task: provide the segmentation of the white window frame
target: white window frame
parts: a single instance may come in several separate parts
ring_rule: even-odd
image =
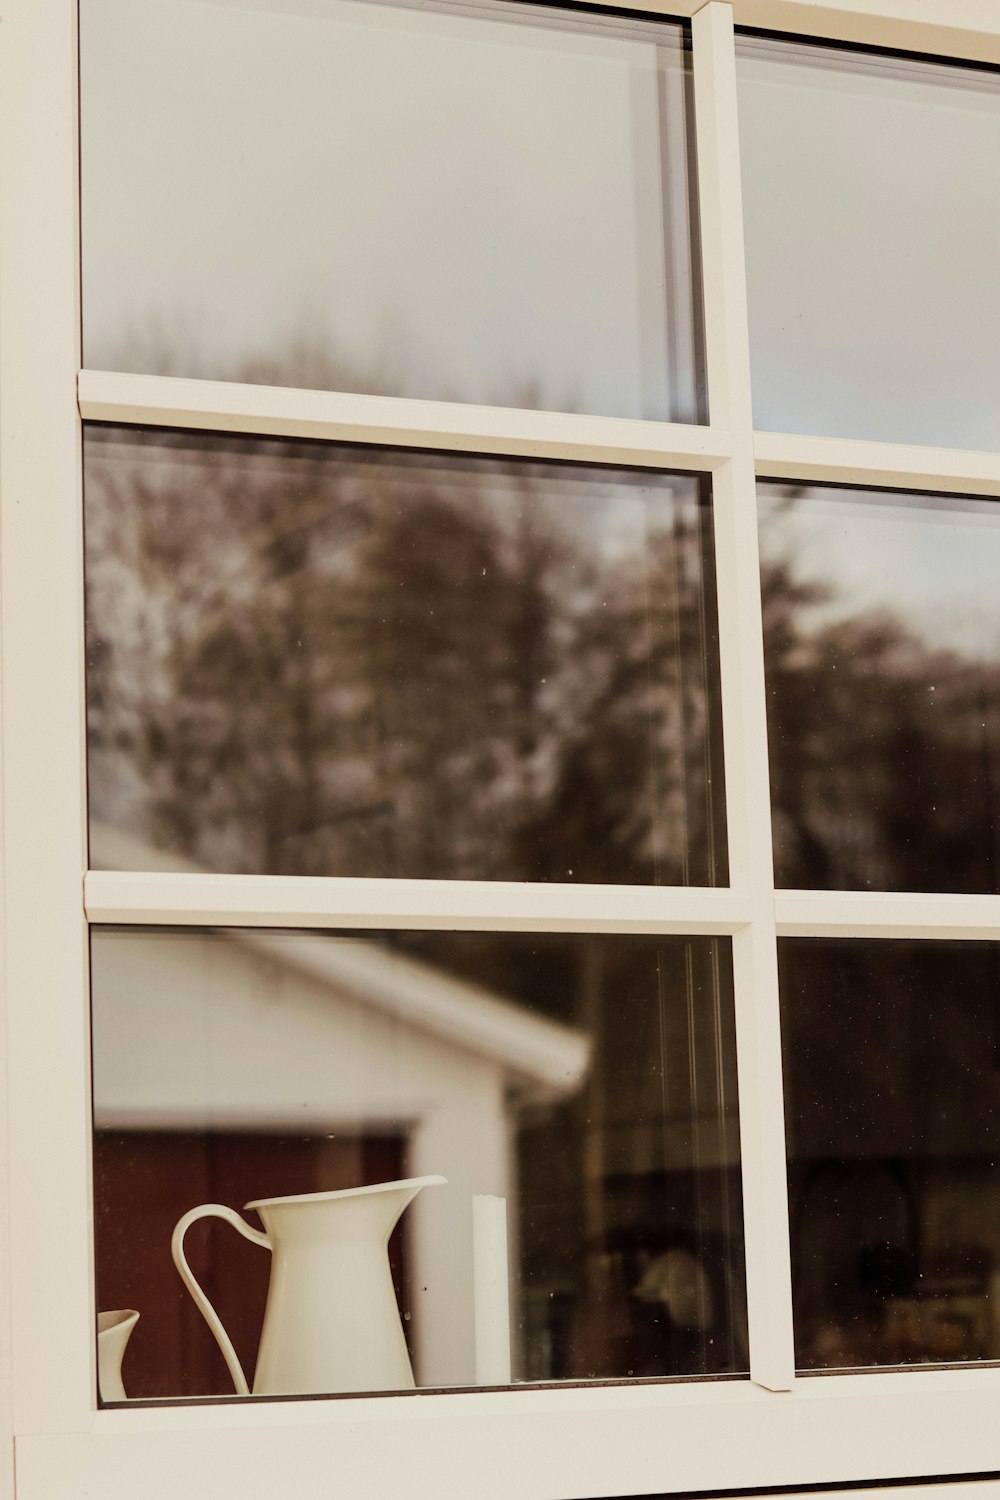
[[[4,992],[8,1070],[0,1085],[0,1143],[8,1190],[0,1195],[0,1491],[28,1500],[97,1495],[103,1500],[239,1494],[245,1500],[323,1496],[547,1500],[1000,1473],[1000,1367],[794,1378],[776,958],[777,935],[998,939],[1000,897],[779,891],[773,885],[754,476],[847,482],[1000,496],[1000,455],[752,432],[733,33],[737,24],[1000,64],[1000,7],[992,0],[725,0],[636,1],[633,8],[692,18],[710,425],[704,427],[92,372],[80,372],[75,0],[13,0],[0,25],[0,458]],[[733,941],[752,1379],[97,1410],[95,1396],[87,936],[92,922],[697,933]],[[713,474],[731,887],[724,890],[86,872],[81,418],[690,469]],[[999,1493],[1000,1482],[987,1478],[960,1486]]]

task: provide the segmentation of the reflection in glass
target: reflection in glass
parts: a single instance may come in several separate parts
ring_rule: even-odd
[[[999,944],[806,939],[781,941],[779,948],[797,1364],[813,1368],[1000,1359],[1000,1004]]]
[[[693,269],[689,59],[681,26],[527,5],[294,0],[82,0],[81,79],[84,355],[88,367],[682,421],[703,421],[698,299]]]
[[[94,427],[86,436],[88,671],[92,862],[106,868],[169,868],[172,861],[232,872],[712,885],[725,879],[710,507],[699,480],[685,476],[282,441]]]
[[[426,1189],[407,1211],[389,1247],[398,1305],[419,1387],[475,1383],[472,1195],[496,1195],[507,1200],[512,1377],[515,1382],[738,1373],[748,1368],[732,986],[728,946],[713,939],[477,933],[331,935],[237,929],[218,931],[101,928],[92,934],[97,1310],[131,1308],[140,1314],[122,1370],[129,1398],[232,1394],[233,1385],[215,1343],[171,1264],[169,1239],[181,1214],[209,1201],[240,1209],[252,1199],[331,1191],[439,1172],[448,1184]],[[269,1254],[214,1218],[190,1227],[185,1249],[252,1379],[270,1270]]]
[[[776,878],[783,887],[991,892],[1000,890],[1000,509],[994,500],[772,484],[758,485]]]
[[[738,43],[738,80],[755,426],[767,430],[988,449],[1000,449],[1000,285],[995,271],[1000,255],[1000,75],[995,71],[743,36]]]

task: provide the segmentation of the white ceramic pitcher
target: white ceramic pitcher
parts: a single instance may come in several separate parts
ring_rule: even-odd
[[[207,1203],[185,1213],[175,1227],[170,1248],[178,1271],[217,1340],[239,1394],[250,1395],[246,1378],[225,1328],[190,1270],[182,1248],[185,1232],[192,1223],[205,1216],[221,1217],[249,1240],[272,1251],[271,1273],[253,1388],[253,1394],[294,1394],[413,1389],[414,1379],[397,1306],[387,1254],[388,1239],[401,1214],[423,1187],[445,1183],[445,1177],[434,1175],[344,1190],[254,1201],[244,1207],[258,1210],[266,1232],[256,1231],[230,1207]]]
[[[139,1313],[132,1308],[97,1313],[98,1388],[102,1402],[123,1401],[127,1399],[122,1380],[121,1368],[126,1346],[139,1318]]]

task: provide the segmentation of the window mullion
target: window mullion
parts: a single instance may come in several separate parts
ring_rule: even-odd
[[[750,895],[752,921],[733,938],[751,1373],[756,1382],[771,1389],[788,1389],[794,1378],[788,1221],[761,612],[756,525],[755,489],[732,8],[712,0],[693,17],[694,78],[710,419],[734,434],[731,461],[715,473],[714,503],[731,884]]]
[[[84,420],[280,437],[412,447],[585,462],[710,471],[729,453],[729,437],[716,428],[676,423],[354,393],[312,390],[82,369],[78,383],[79,409]]]
[[[182,925],[381,928],[388,924],[417,929],[579,932],[651,932],[684,935],[725,935],[739,930],[750,917],[748,898],[718,887],[644,887],[385,878],[319,877],[216,874],[212,873],[100,871],[88,874],[85,889],[87,913],[92,922]]]
[[[785,889],[776,893],[775,902],[778,930],[782,937],[851,937],[966,940],[995,942],[1000,928],[1000,896],[989,894],[933,894],[913,891],[895,892]]]
[[[94,1386],[89,1171],[89,1033],[86,1004],[86,933],[81,901],[81,878],[85,860],[82,564],[79,424],[75,421],[74,385],[79,356],[75,0],[31,0],[4,19],[6,66],[17,85],[3,91],[0,157],[5,213],[0,279],[3,409],[0,481],[3,505],[3,904],[10,1146],[7,1190],[10,1214],[11,1362],[14,1372],[13,1423],[19,1444],[31,1432],[84,1430],[91,1419]]]
[[[898,48],[994,63],[1000,60],[1000,44],[995,7],[976,0],[946,0],[938,6],[924,4],[922,0],[897,0],[892,5],[883,0],[816,0],[735,0],[735,18],[739,25],[887,48]]]
[[[802,482],[881,486],[904,489],[1000,497],[1000,455],[984,451],[945,449],[849,439],[794,435],[757,431],[754,443],[758,476]]]

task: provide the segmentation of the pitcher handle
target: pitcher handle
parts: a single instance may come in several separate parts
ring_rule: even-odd
[[[271,1243],[267,1235],[253,1228],[235,1211],[227,1206],[216,1204],[205,1204],[192,1209],[183,1215],[174,1229],[171,1242],[171,1253],[178,1272],[218,1343],[239,1395],[250,1395],[250,1389],[232,1343],[215,1310],[192,1273],[183,1249],[183,1239],[188,1228],[198,1219],[210,1216],[222,1218],[247,1239],[271,1250]]]

